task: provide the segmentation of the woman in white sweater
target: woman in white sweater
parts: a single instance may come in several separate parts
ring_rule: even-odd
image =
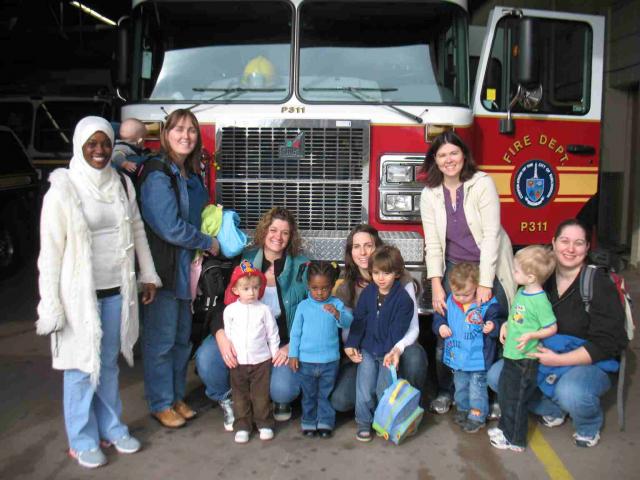
[[[51,336],[53,369],[64,370],[64,417],[70,448],[68,454],[82,466],[92,468],[106,464],[106,458],[100,447],[114,446],[120,453],[133,453],[139,450],[141,444],[129,434],[128,427],[121,422],[122,407],[119,392],[117,359],[120,351],[129,364],[133,364],[133,347],[138,337],[138,291],[136,283],[134,251],[138,258],[143,304],[153,302],[156,287],[162,286],[153,264],[131,181],[117,173],[110,164],[114,134],[109,122],[99,117],[86,117],[77,124],[73,139],[73,155],[68,169],[58,169],[49,176],[51,186],[44,198],[41,217],[41,249],[38,261],[40,300],[38,307],[37,334]]]
[[[494,294],[506,312],[515,293],[515,285],[512,274],[513,251],[509,237],[501,226],[499,197],[494,182],[488,174],[479,171],[466,144],[452,131],[447,131],[435,138],[426,156],[423,171],[427,174],[426,185],[421,194],[420,210],[424,229],[427,273],[432,285],[432,304],[435,311],[444,316],[449,289],[446,272],[454,263],[471,262],[479,265],[480,279],[476,294],[476,303],[486,303]],[[445,413],[451,405],[451,379],[446,370],[439,369],[439,387],[440,391],[430,408],[436,413]],[[439,347],[436,358],[442,354]]]

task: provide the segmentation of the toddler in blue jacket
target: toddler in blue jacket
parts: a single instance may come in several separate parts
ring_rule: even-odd
[[[334,263],[313,261],[309,265],[307,271],[309,297],[301,302],[297,307],[290,334],[289,353],[289,364],[292,370],[297,373],[300,379],[302,394],[302,419],[301,423],[303,434],[307,437],[319,436],[323,438],[330,438],[335,425],[335,412],[329,400],[329,396],[334,387],[338,372],[340,355],[338,328],[349,328],[353,318],[351,313],[338,298],[330,296],[339,274],[339,266]]]
[[[454,420],[466,433],[474,433],[484,427],[489,408],[487,384],[487,371],[495,360],[496,354],[496,342],[501,326],[507,315],[494,297],[488,302],[478,306],[475,302],[479,278],[479,267],[475,264],[464,262],[455,265],[450,271],[449,278],[451,293],[447,299],[446,316],[442,316],[435,311],[432,326],[434,333],[444,339],[443,363],[453,370],[455,390],[454,397],[457,409]]]
[[[369,267],[373,282],[362,291],[353,314],[354,318],[345,346],[345,352],[350,359],[357,364],[355,416],[357,427],[356,439],[365,443],[372,439],[371,427],[375,408],[386,387],[392,383],[389,367],[392,363],[397,369],[401,353],[394,346],[407,333],[414,311],[414,302],[399,280],[404,272],[404,261],[399,250],[394,246],[384,245],[377,248],[370,258]]]

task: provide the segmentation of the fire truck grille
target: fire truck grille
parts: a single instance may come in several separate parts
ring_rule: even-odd
[[[359,127],[344,128],[308,126],[312,121],[284,127],[223,127],[219,133],[217,144],[216,160],[220,168],[217,172],[217,201],[227,207],[237,211],[241,219],[241,228],[253,229],[264,212],[273,206],[281,206],[291,210],[296,216],[300,230],[349,230],[366,218],[369,139],[368,122],[361,122]]]

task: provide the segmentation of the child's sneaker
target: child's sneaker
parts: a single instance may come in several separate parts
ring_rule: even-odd
[[[69,449],[68,453],[71,458],[75,459],[80,466],[87,468],[97,468],[106,464],[108,460],[99,447],[94,449],[79,452],[72,449]]]
[[[452,402],[452,398],[448,395],[444,394],[439,394],[430,404],[430,409],[432,413],[439,414],[444,414],[448,412],[451,407]]]
[[[272,429],[270,428],[260,428],[259,431],[259,436],[260,440],[266,441],[270,440],[274,438],[274,433]]]
[[[473,419],[468,419],[463,423],[461,425],[462,430],[466,433],[475,433],[486,426],[486,423],[472,420]]]
[[[318,429],[318,435],[319,437],[324,439],[331,438],[333,434],[331,429]]]
[[[561,416],[563,417],[545,416],[541,416],[540,419],[540,423],[547,427],[551,428],[560,426],[564,423],[566,419],[566,415]]]
[[[588,448],[596,446],[599,443],[600,435],[598,431],[593,437],[583,436],[576,433],[573,434],[573,439],[576,446],[584,448]]]
[[[457,410],[455,414],[454,415],[454,420],[453,420],[455,424],[461,426],[466,422],[469,413],[470,412],[466,411]]]
[[[218,401],[218,405],[219,405],[223,413],[223,417],[224,429],[229,432],[233,431],[234,416],[233,411],[232,402],[231,397],[223,400]]]
[[[361,442],[370,442],[373,438],[372,433],[370,429],[361,429],[357,431],[356,435],[356,439]]]
[[[244,430],[240,430],[236,432],[234,439],[235,442],[241,444],[247,443],[249,440],[249,432]]]
[[[490,436],[490,444],[494,447],[503,450],[510,450],[519,453],[524,452],[525,448],[510,443],[506,438],[502,432],[498,435]]]
[[[487,433],[490,438],[496,436],[503,436],[503,433],[501,429],[497,427],[492,427],[487,430]]]

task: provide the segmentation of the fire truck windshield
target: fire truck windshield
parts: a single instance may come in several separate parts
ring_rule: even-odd
[[[137,78],[134,82],[134,89],[139,96],[148,100],[205,103],[211,101],[280,102],[290,96],[290,84],[293,5],[287,2],[276,1],[232,2],[165,1],[142,3],[135,9],[137,48],[140,52]],[[215,92],[223,93],[218,100]]]
[[[468,101],[466,47],[466,14],[458,5],[442,2],[383,2],[319,1],[302,3],[300,15],[299,95],[304,100],[313,102],[350,103],[357,101],[368,103],[467,105]],[[367,92],[366,96],[344,95],[356,89]]]

